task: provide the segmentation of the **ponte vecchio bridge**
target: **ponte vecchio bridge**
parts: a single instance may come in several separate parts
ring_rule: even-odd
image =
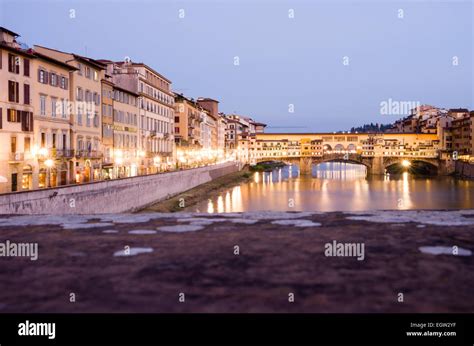
[[[428,165],[440,174],[448,174],[447,162],[439,157],[440,142],[437,134],[402,133],[382,133],[378,134],[370,133],[259,133],[249,142],[249,161],[255,163],[272,160],[280,160],[287,163],[298,164],[302,174],[310,174],[312,165],[324,162],[339,161],[361,164],[366,166],[368,174],[384,174],[388,167],[397,164],[418,162]]]

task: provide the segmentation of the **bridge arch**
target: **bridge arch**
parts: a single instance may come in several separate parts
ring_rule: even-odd
[[[351,143],[351,145],[350,143],[347,147],[347,151],[350,152],[356,152],[357,147],[356,146],[356,145]]]
[[[337,154],[337,152],[341,152],[345,150],[344,146],[341,144],[336,144],[334,148],[334,150]]]
[[[438,175],[439,164],[437,160],[424,159],[412,158],[392,158],[394,159],[389,159],[384,162],[384,168],[386,172],[391,173],[400,173],[406,171],[413,173],[424,175]]]

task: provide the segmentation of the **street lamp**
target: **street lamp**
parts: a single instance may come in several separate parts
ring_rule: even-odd
[[[411,165],[410,161],[406,160],[403,160],[402,162],[402,166],[406,168],[410,166],[411,166]]]
[[[54,161],[52,159],[48,159],[43,163],[46,165],[47,169],[47,187],[50,188],[51,186],[51,169],[54,165]]]

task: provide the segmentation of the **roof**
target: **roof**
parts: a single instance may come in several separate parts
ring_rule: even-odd
[[[459,113],[464,112],[468,112],[470,111],[466,108],[452,108],[454,109],[449,109],[449,112],[455,112]]]
[[[78,70],[78,68],[48,56],[32,50],[34,56],[41,59],[60,66],[72,71],[74,70]]]
[[[1,32],[5,32],[15,37],[19,37],[20,35],[4,27],[1,27],[0,25],[0,30]]]
[[[130,65],[133,66],[140,66],[144,67],[148,69],[166,81],[171,84],[172,82],[161,74],[159,73],[148,65],[144,63],[130,62]],[[126,62],[122,61],[117,61],[112,63],[119,65],[122,65]]]
[[[312,133],[274,133],[268,132],[266,133],[257,133],[257,136],[261,137],[263,136],[284,135],[295,136],[293,135],[302,136],[315,136],[324,135],[341,136],[346,135],[351,136],[372,135],[376,134],[377,135],[391,135],[389,136],[396,135],[429,135],[431,136],[433,134],[428,134],[412,132],[395,132],[385,133],[381,132],[377,133],[336,133],[332,132]]]
[[[24,49],[13,47],[9,45],[2,43],[0,43],[0,48],[9,51],[26,56],[33,58],[34,58],[34,56],[31,51],[31,49],[26,50]]]
[[[125,88],[117,85],[115,84],[113,85],[114,89],[118,89],[119,90],[133,95],[137,97],[140,96],[137,92],[136,94],[135,92]]]
[[[58,50],[58,49],[51,48],[39,45],[35,45],[35,47],[38,47],[57,52],[59,53],[72,55],[75,59],[80,60],[84,62],[94,66],[101,69],[105,69],[106,68],[106,64],[101,63],[97,60],[79,55],[74,53],[70,53]]]
[[[211,98],[200,97],[196,100],[199,101],[204,101],[204,102],[208,101],[215,102],[219,103],[220,102],[216,100]]]
[[[82,56],[77,54],[72,53],[73,56],[77,59],[90,64],[98,68],[102,69],[106,69],[106,64],[102,63],[97,60],[87,57]]]

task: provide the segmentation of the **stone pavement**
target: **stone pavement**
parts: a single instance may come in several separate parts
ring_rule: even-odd
[[[459,211],[375,211],[360,213],[263,212],[224,214],[158,213],[69,216],[0,216],[0,245],[30,243],[38,243],[38,260],[25,257],[7,257],[0,247],[0,312],[474,312],[474,258],[474,210]],[[347,251],[356,247],[342,247],[330,257],[326,249],[334,244],[356,244],[365,252],[359,257]]]

